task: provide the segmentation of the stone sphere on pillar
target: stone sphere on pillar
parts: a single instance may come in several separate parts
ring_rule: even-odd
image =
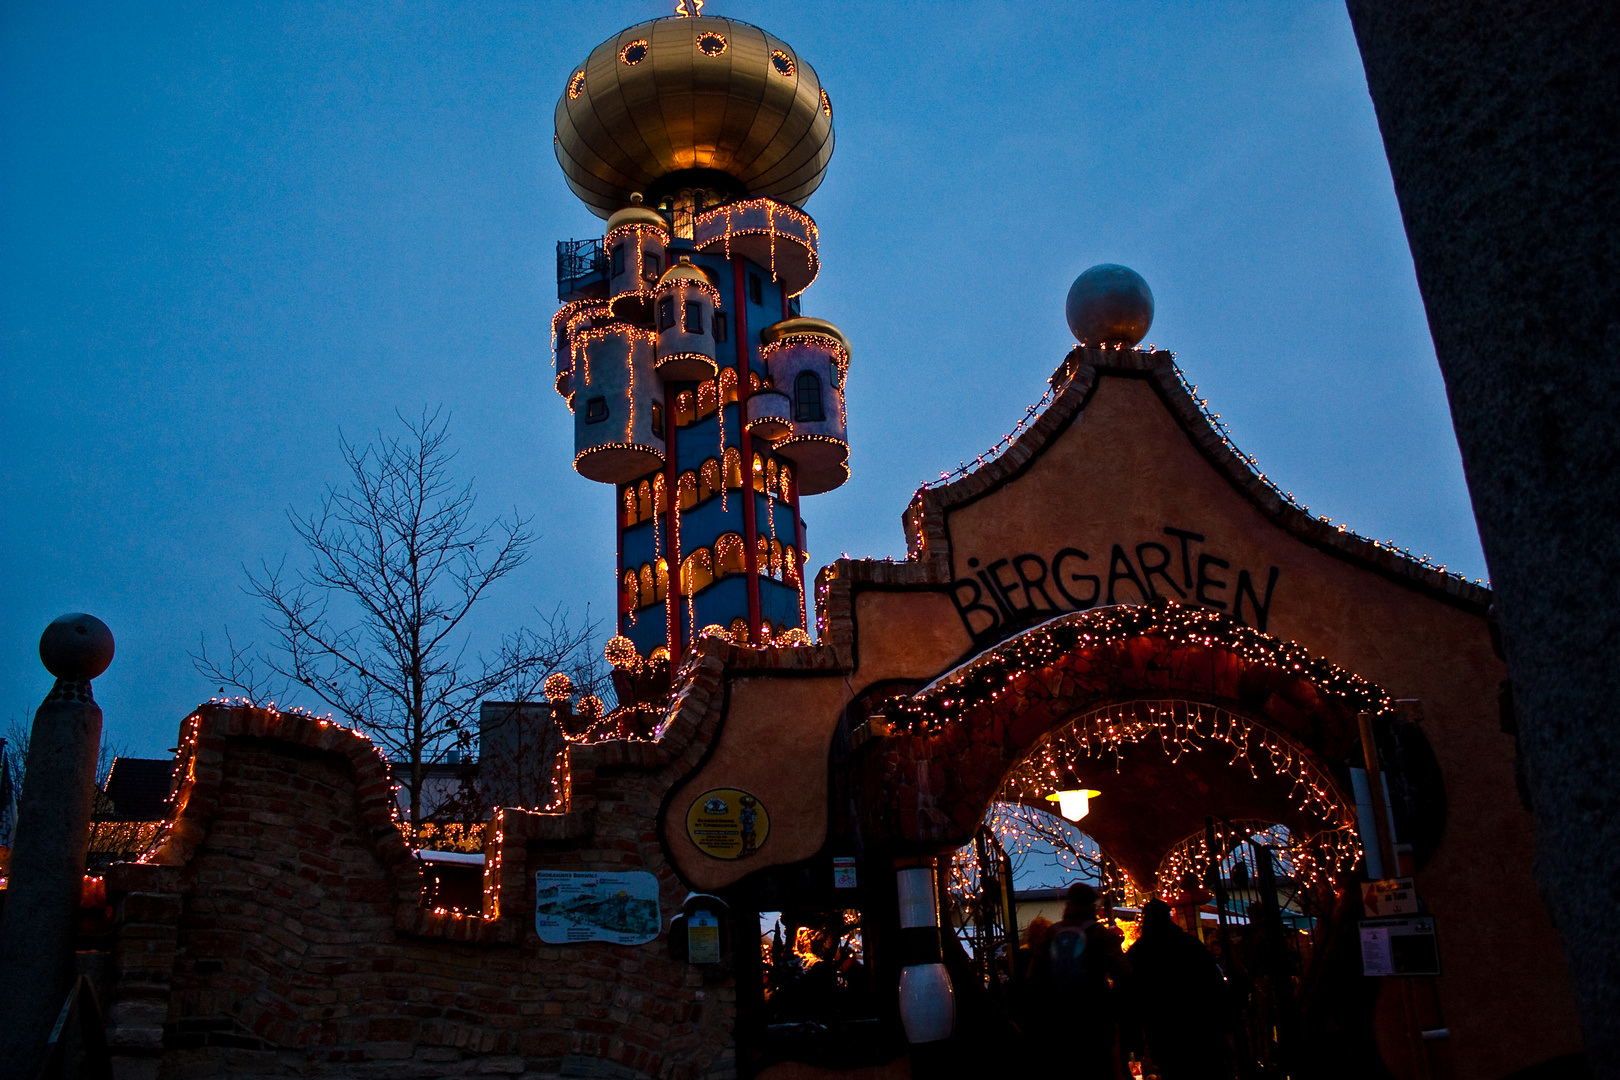
[[[99,618],[83,613],[71,613],[60,616],[48,625],[40,639],[39,652],[42,663],[51,674],[59,679],[87,680],[96,678],[108,668],[114,656],[114,640],[110,629]]]
[[[1146,336],[1154,316],[1154,300],[1146,281],[1133,270],[1117,264],[1099,264],[1088,269],[1075,280],[1068,292],[1065,309],[1068,324],[1077,341],[1090,346],[1119,345],[1132,348]]]

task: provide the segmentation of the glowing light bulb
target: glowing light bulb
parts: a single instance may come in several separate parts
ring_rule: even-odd
[[[1059,811],[1063,817],[1072,822],[1077,822],[1087,816],[1089,809],[1089,800],[1099,795],[1100,791],[1093,789],[1067,789],[1045,796],[1046,800],[1057,802]]]

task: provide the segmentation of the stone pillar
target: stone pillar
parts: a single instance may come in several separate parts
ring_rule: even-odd
[[[1620,7],[1611,0],[1348,0],[1454,421],[1480,536],[1495,590],[1537,833],[1536,879],[1563,938],[1589,1055],[1598,1077],[1620,1077],[1620,728],[1613,716],[1620,685],[1619,545],[1614,537],[1620,506],[1620,187]]]
[[[73,981],[75,925],[80,904],[94,797],[103,713],[92,698],[90,680],[105,671],[114,656],[114,641],[107,626],[91,615],[69,613],[49,624],[38,646],[43,664],[58,681],[34,715],[8,875],[6,902],[0,928],[0,1060],[7,1075],[30,1076]]]

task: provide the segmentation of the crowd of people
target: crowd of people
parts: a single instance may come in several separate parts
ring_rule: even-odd
[[[1236,1010],[1220,967],[1198,939],[1174,924],[1169,905],[1155,899],[1142,908],[1139,935],[1127,951],[1118,932],[1097,918],[1098,893],[1087,884],[1071,886],[1060,922],[1037,918],[1027,928],[1025,945],[1019,949],[1014,1018],[1024,1036],[1030,1075],[1077,1077],[1081,1080],[1113,1080],[1120,1076],[1157,1076],[1165,1080],[1226,1080],[1234,1075],[1233,1040]]]

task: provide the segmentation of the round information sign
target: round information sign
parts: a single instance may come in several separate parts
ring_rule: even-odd
[[[687,812],[687,832],[693,843],[707,855],[719,859],[732,860],[752,856],[765,844],[769,830],[769,819],[766,809],[753,795],[737,789],[721,788],[709,790],[696,798]]]

